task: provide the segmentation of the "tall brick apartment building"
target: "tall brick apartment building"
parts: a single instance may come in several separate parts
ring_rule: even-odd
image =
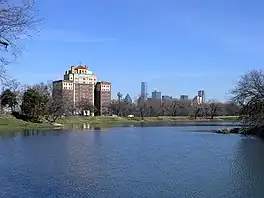
[[[97,108],[97,112],[96,115],[104,115],[108,114],[108,110],[107,108],[109,107],[111,100],[111,83],[109,82],[103,81],[101,82],[97,82],[95,88],[95,107]]]
[[[71,69],[66,71],[64,75],[64,79],[62,80],[54,81],[53,84],[53,95],[54,97],[66,99],[73,102],[74,107],[75,106],[84,100],[97,107],[97,104],[101,104],[101,100],[103,98],[103,102],[104,104],[109,103],[110,105],[111,97],[111,83],[107,83],[110,91],[110,97],[104,97],[97,95],[95,98],[95,94],[103,94],[104,96],[104,92],[98,92],[98,93],[95,91],[96,85],[101,83],[104,84],[103,82],[97,82],[97,79],[93,72],[88,70],[88,68],[85,64],[85,66],[80,65],[76,67],[71,65]],[[99,103],[95,101],[96,99],[100,100],[100,102]],[[102,91],[106,89],[106,87],[102,87]]]

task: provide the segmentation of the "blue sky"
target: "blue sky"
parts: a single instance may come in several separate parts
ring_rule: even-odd
[[[230,0],[154,0],[85,0],[67,1],[63,0],[50,1],[38,0],[37,3],[41,16],[45,16],[46,20],[40,28],[40,33],[35,37],[29,40],[23,40],[24,48],[23,55],[16,64],[11,65],[9,69],[15,68],[17,72],[13,75],[22,82],[30,84],[60,79],[65,71],[72,65],[87,64],[90,70],[96,74],[99,80],[112,81],[113,96],[119,91],[123,93],[129,93],[133,98],[140,93],[140,81],[147,81],[149,92],[158,89],[165,95],[171,95],[175,97],[184,94],[194,97],[199,89],[204,89],[207,99],[227,100],[228,92],[233,86],[238,77],[250,69],[264,68],[264,58],[263,54],[264,42],[264,2],[260,1]]]

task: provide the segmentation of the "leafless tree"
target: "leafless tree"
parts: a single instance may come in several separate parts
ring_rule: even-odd
[[[172,101],[168,100],[170,101],[166,101],[164,104],[166,110],[169,114],[171,116],[177,116],[178,111],[179,109],[179,105],[178,101],[174,100]]]
[[[117,101],[113,100],[112,100],[109,107],[111,114],[116,115],[118,115],[119,111],[119,105]]]
[[[148,116],[152,117],[154,116],[158,116],[162,113],[161,112],[162,101],[158,99],[150,99],[147,101],[148,109]]]
[[[222,110],[221,114],[223,115],[236,116],[239,114],[239,105],[238,105],[231,101],[227,101],[229,102],[223,103],[221,104],[222,108],[221,106],[221,112]]]
[[[216,116],[217,116],[220,110],[220,104],[215,100],[209,100],[207,104],[207,106],[208,114],[210,115],[210,119],[212,119]]]
[[[163,102],[162,100],[160,108],[158,112],[159,115],[161,116],[165,116],[166,109],[165,104],[164,100]]]
[[[60,117],[64,114],[65,106],[63,99],[59,98],[49,98],[47,105],[46,103],[45,116],[46,120],[48,120],[50,122],[54,122]]]
[[[193,119],[197,119],[197,118],[199,114],[202,110],[202,105],[197,103],[193,103],[191,106],[190,111],[190,116],[193,117],[195,118]]]
[[[247,126],[252,129],[256,129],[259,131],[263,131],[264,129],[264,70],[262,69],[260,70],[253,70],[247,73],[240,78],[232,92],[234,96],[233,99],[236,103],[240,105],[241,109],[240,110],[240,118],[243,123]]]
[[[178,103],[178,111],[177,115],[182,116],[188,116],[190,112],[191,104],[191,100],[186,100],[188,101],[178,101],[179,105]]]
[[[142,120],[144,120],[145,117],[148,113],[148,107],[149,109],[148,104],[149,103],[145,100],[141,98],[139,98],[137,102],[137,111]]]
[[[36,90],[42,95],[46,95],[48,97],[52,97],[51,92],[50,94],[48,85],[42,82],[38,84],[34,84],[33,86],[28,86],[31,88]]]
[[[83,98],[82,98],[80,102],[78,102],[77,106],[76,104],[77,109],[81,111],[88,110],[92,113],[94,113],[96,111],[96,107],[90,102],[90,100]]]
[[[35,8],[35,4],[33,0],[20,0],[16,1],[6,0],[0,0],[0,50],[1,54],[0,59],[0,77],[1,81],[6,80],[6,69],[5,67],[11,60],[7,58],[12,56],[16,58],[21,52],[21,47],[18,43],[19,39],[33,36],[36,31],[37,26],[41,21],[37,16],[37,11]]]
[[[241,76],[240,80],[236,83],[235,87],[232,91],[233,96],[234,94],[233,100],[237,103],[241,105],[245,105],[246,104],[252,99],[256,100],[264,98],[264,70],[262,69],[260,70],[253,70],[242,76]]]

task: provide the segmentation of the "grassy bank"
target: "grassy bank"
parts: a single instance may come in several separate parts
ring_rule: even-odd
[[[16,118],[12,116],[0,116],[0,131],[12,131],[22,129],[30,129],[47,128],[52,128],[52,125],[51,125],[47,123],[37,123],[27,122]]]
[[[234,120],[234,121],[238,119],[238,117],[234,116],[221,116],[217,117],[213,120],[209,119],[201,119],[199,118],[195,120],[187,116],[173,116],[175,117],[169,116],[149,117],[145,117],[143,120],[139,117],[130,118],[124,117],[103,116],[97,117],[74,116],[68,116],[70,117],[65,117],[58,120],[59,123],[64,124],[78,124],[82,123],[99,124],[104,123],[102,124],[109,123],[126,123],[147,122],[175,122],[184,121],[182,122],[193,121],[197,122],[202,121],[230,121]]]
[[[75,116],[71,116],[67,117],[64,117],[59,119],[57,122],[66,126],[66,128],[72,124],[80,124],[87,123],[97,125],[107,125],[130,124],[143,122],[147,123],[158,122],[191,122],[212,121],[216,121],[221,120],[225,121],[233,120],[237,120],[237,117],[231,116],[223,116],[217,117],[213,120],[203,119],[198,119],[194,120],[189,117],[183,117],[179,116],[173,117],[169,116],[153,117],[145,117],[144,120],[138,117],[131,118],[123,117],[103,116],[97,117]],[[12,131],[22,129],[45,129],[43,128],[50,129],[55,127],[50,124],[46,123],[37,123],[27,122],[16,118],[12,116],[0,116],[0,131]]]
[[[238,120],[239,117],[237,116],[218,116],[214,119],[218,120],[216,119],[220,120],[229,121],[234,121]]]

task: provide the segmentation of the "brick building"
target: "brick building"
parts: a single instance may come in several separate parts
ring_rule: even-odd
[[[108,111],[111,101],[111,83],[109,82],[102,81],[97,83],[95,87],[95,106],[97,110],[96,116],[97,115],[107,115],[109,111]]]
[[[73,106],[76,107],[83,101],[88,101],[91,105],[100,107],[104,104],[111,101],[111,83],[107,82],[98,82],[97,84],[97,79],[93,72],[88,70],[89,67],[80,65],[77,67],[71,65],[71,69],[66,71],[64,75],[64,80],[53,81],[53,97],[62,98],[72,102]],[[101,85],[101,90],[98,92],[95,91],[96,85]],[[95,100],[96,98],[101,101],[97,102]],[[94,97],[96,93],[98,97]],[[99,96],[98,94],[103,94]]]

